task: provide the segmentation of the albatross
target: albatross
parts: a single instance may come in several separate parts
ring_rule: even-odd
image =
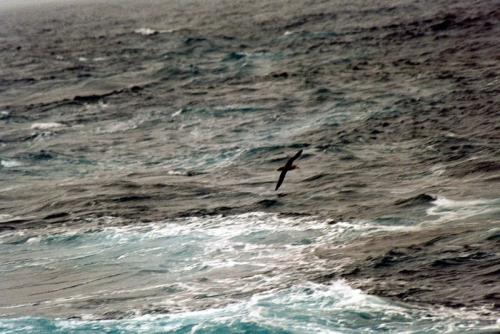
[[[275,191],[280,187],[283,182],[287,172],[294,169],[298,168],[299,167],[293,164],[295,160],[299,158],[301,155],[303,150],[299,150],[293,157],[288,160],[284,166],[277,169],[277,171],[281,171],[281,173],[279,177],[278,182],[276,186]]]

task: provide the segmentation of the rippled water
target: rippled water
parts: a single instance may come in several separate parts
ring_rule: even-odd
[[[0,1],[0,317],[0,333],[480,333],[498,331],[500,212],[499,116],[498,5],[496,0],[394,0],[302,0],[231,0],[133,1],[54,0],[45,5],[16,7]],[[274,191],[279,168],[300,149],[299,169],[290,172],[279,191]]]

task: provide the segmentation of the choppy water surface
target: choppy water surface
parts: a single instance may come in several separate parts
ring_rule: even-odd
[[[500,303],[500,112],[499,12],[497,0],[396,0],[309,0],[117,1],[58,1],[29,6],[0,5],[0,333],[154,333],[158,332],[221,333],[477,333],[498,331]],[[291,171],[279,191],[274,191],[278,168],[301,148],[300,169]]]
[[[115,218],[107,217],[98,222],[88,222],[84,228],[24,232],[2,235],[1,244],[2,263],[0,287],[3,295],[0,310],[5,318],[0,323],[0,331],[7,333],[35,332],[40,333],[149,332],[196,333],[229,332],[296,333],[324,332],[329,333],[381,333],[385,332],[460,333],[492,329],[495,323],[480,316],[445,308],[431,308],[394,302],[366,294],[341,280],[335,280],[327,284],[312,283],[311,278],[343,264],[318,259],[314,252],[321,247],[337,247],[362,234],[378,234],[388,229],[405,231],[409,226],[388,226],[365,223],[330,222],[309,218],[283,217],[262,213],[250,213],[238,216],[189,218],[175,221],[144,224],[133,226],[108,226]],[[21,317],[28,312],[49,317]],[[9,300],[13,295],[20,304],[10,304]],[[66,317],[79,319],[64,321]]]

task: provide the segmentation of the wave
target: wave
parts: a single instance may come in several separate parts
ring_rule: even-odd
[[[433,205],[427,209],[427,215],[436,217],[436,222],[441,222],[463,220],[477,216],[490,216],[497,217],[500,212],[500,199],[484,199],[462,200],[453,200],[439,195],[435,201],[431,202]]]
[[[293,287],[256,294],[239,302],[216,308],[167,314],[152,314],[132,316],[114,320],[92,320],[92,314],[83,315],[81,319],[70,320],[27,317],[0,320],[0,331],[10,334],[25,333],[27,329],[41,334],[48,333],[84,333],[107,332],[130,333],[213,333],[218,332],[273,333],[374,333],[449,333],[480,332],[496,329],[496,324],[491,321],[485,321],[476,315],[443,308],[430,309],[392,302],[365,294],[359,290],[352,288],[343,281],[336,281],[329,285],[309,283],[302,283]]]
[[[337,222],[309,216],[296,217],[258,212],[226,216],[189,217],[151,223],[120,226],[119,218],[105,217],[72,227],[59,227],[0,233],[0,249],[4,255],[2,272],[11,282],[15,282],[23,275],[23,286],[11,285],[8,292],[15,300],[28,293],[42,281],[48,287],[41,291],[40,298],[46,301],[48,310],[56,310],[61,305],[58,301],[60,289],[65,289],[65,297],[81,295],[76,301],[63,301],[67,312],[74,312],[81,307],[94,307],[104,313],[125,307],[125,301],[140,297],[161,309],[168,310],[193,310],[236,302],[242,296],[250,296],[258,292],[285,287],[329,273],[343,262],[318,257],[317,250],[321,248],[334,248],[361,236],[405,230],[413,227],[375,222]],[[169,290],[164,290],[163,285],[177,285],[181,283],[187,285],[174,294]],[[116,294],[116,279],[108,279],[108,275],[119,275],[121,293]],[[135,305],[140,309],[144,306]]]

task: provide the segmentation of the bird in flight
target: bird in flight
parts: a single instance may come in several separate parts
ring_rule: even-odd
[[[292,158],[290,158],[284,166],[277,169],[277,171],[281,171],[278,182],[276,186],[275,191],[280,187],[283,182],[287,172],[294,169],[298,168],[299,167],[293,164],[296,159],[298,159],[301,155],[303,150],[299,150]]]

